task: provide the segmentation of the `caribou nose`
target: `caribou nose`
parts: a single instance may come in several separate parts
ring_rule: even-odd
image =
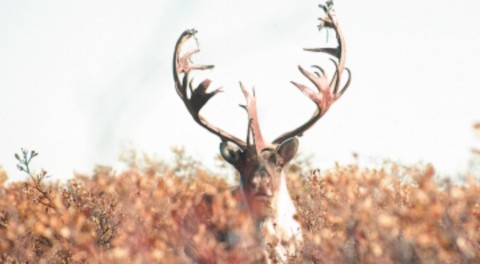
[[[272,197],[273,195],[273,194],[270,188],[267,187],[269,186],[261,185],[258,189],[255,195],[258,196]]]

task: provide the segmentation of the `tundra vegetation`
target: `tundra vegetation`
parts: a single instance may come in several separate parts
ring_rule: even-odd
[[[249,263],[263,254],[261,247],[243,248],[229,247],[227,241],[221,237],[223,229],[245,230],[241,239],[249,240],[249,218],[241,213],[229,190],[231,186],[224,175],[214,174],[177,148],[175,162],[171,164],[146,157],[142,158],[133,151],[124,156],[129,168],[121,172],[117,172],[108,167],[98,166],[91,175],[78,175],[65,182],[46,181],[47,171],[34,172],[29,168],[33,158],[38,153],[25,151],[17,155],[19,172],[26,174],[23,181],[5,183],[7,176],[5,172],[0,172],[0,263],[190,263],[183,250],[192,240],[203,263]],[[434,167],[430,165],[408,167],[386,161],[382,169],[360,168],[356,165],[338,165],[331,169],[320,172],[301,160],[294,160],[289,168],[287,175],[289,189],[297,208],[297,220],[301,223],[304,245],[289,259],[288,263],[480,263],[480,213],[479,188],[474,171],[463,181],[454,182],[437,178]],[[197,220],[189,223],[188,231],[195,233],[189,242],[182,236],[186,218],[193,217],[191,208],[196,208]],[[479,158],[474,150],[471,162]]]

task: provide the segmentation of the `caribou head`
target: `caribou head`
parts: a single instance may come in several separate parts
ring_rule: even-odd
[[[241,188],[253,218],[260,226],[264,226],[272,232],[287,240],[293,237],[301,238],[300,225],[294,220],[295,208],[287,190],[284,169],[296,154],[298,147],[298,139],[303,133],[314,125],[328,110],[333,103],[341,97],[349,85],[351,77],[350,71],[345,66],[345,42],[330,5],[320,5],[326,16],[320,19],[320,29],[330,29],[334,31],[338,44],[337,48],[309,48],[303,50],[327,54],[335,67],[332,77],[327,76],[327,72],[321,66],[313,66],[314,72],[308,71],[302,67],[298,67],[300,71],[315,87],[316,91],[296,82],[291,83],[296,87],[316,105],[316,109],[311,118],[299,126],[279,136],[270,143],[266,142],[262,135],[257,114],[255,92],[249,92],[241,82],[240,87],[247,102],[242,106],[246,111],[248,118],[248,126],[246,140],[241,139],[208,122],[199,112],[207,102],[223,89],[221,88],[209,90],[211,80],[205,79],[195,88],[190,77],[192,71],[199,70],[213,69],[214,65],[206,65],[194,64],[191,60],[192,55],[199,52],[198,48],[182,53],[182,46],[198,32],[194,29],[186,30],[180,36],[175,47],[173,63],[173,74],[177,93],[196,122],[204,128],[220,138],[220,153],[225,160],[235,167],[241,177]],[[348,80],[342,86],[341,81],[344,72],[348,73]]]

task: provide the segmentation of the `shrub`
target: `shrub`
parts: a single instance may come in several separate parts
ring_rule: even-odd
[[[260,255],[260,249],[239,250],[229,247],[222,231],[229,228],[243,231],[248,225],[248,218],[238,210],[238,206],[228,190],[230,186],[223,177],[209,174],[199,166],[185,176],[185,170],[157,164],[151,169],[134,167],[118,174],[108,167],[98,166],[92,175],[78,175],[65,183],[45,182],[46,171],[35,174],[28,169],[33,153],[23,152],[17,156],[20,166],[30,177],[26,180],[5,185],[6,174],[0,171],[0,263],[189,263],[184,251],[190,250],[203,257],[205,263],[215,261],[219,263],[248,262]],[[479,189],[472,177],[463,187],[447,182],[438,183],[434,178],[435,172],[432,166],[409,168],[394,165],[388,169],[362,169],[352,165],[336,167],[319,175],[318,171],[305,175],[303,168],[295,167],[288,176],[289,187],[298,209],[298,219],[302,223],[305,243],[303,250],[290,260],[294,263],[455,263],[480,263],[480,210]],[[250,239],[247,233],[238,239]]]

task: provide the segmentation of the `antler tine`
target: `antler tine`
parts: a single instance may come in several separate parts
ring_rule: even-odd
[[[253,89],[251,95],[245,87],[241,81],[240,83],[240,87],[245,97],[246,101],[246,105],[242,107],[246,109],[249,121],[248,126],[247,140],[247,144],[249,143],[250,133],[253,137],[254,143],[257,153],[260,153],[264,149],[266,145],[262,136],[259,122],[257,112],[256,103],[255,90]]]
[[[331,28],[335,31],[338,44],[338,48],[305,48],[304,51],[318,52],[327,54],[332,56],[337,60],[331,59],[335,67],[335,72],[330,82],[327,75],[322,67],[316,65],[311,66],[320,72],[312,73],[299,66],[300,72],[317,88],[318,93],[304,85],[296,82],[292,82],[296,87],[316,104],[317,108],[312,116],[307,122],[296,128],[277,137],[272,143],[278,144],[291,137],[300,136],[317,122],[328,110],[333,103],[342,96],[350,84],[351,80],[351,73],[349,69],[345,68],[346,54],[345,41],[341,30],[332,13],[332,2],[328,6],[320,5],[326,14],[326,18],[321,18],[321,23],[320,28]],[[348,79],[340,90],[341,77],[345,69],[348,73]]]
[[[210,92],[207,92],[212,80],[207,79],[203,80],[194,90],[192,80],[188,77],[193,70],[201,70],[212,69],[215,65],[207,65],[193,64],[191,60],[191,56],[199,52],[199,49],[194,49],[187,52],[182,56],[179,55],[183,46],[190,38],[194,37],[197,32],[194,28],[183,32],[176,43],[173,62],[173,70],[176,92],[182,100],[193,118],[197,123],[212,133],[220,137],[224,141],[229,141],[243,148],[247,147],[244,141],[230,134],[208,122],[204,117],[199,114],[200,111],[203,107],[213,96],[222,91],[222,88],[220,87]]]

